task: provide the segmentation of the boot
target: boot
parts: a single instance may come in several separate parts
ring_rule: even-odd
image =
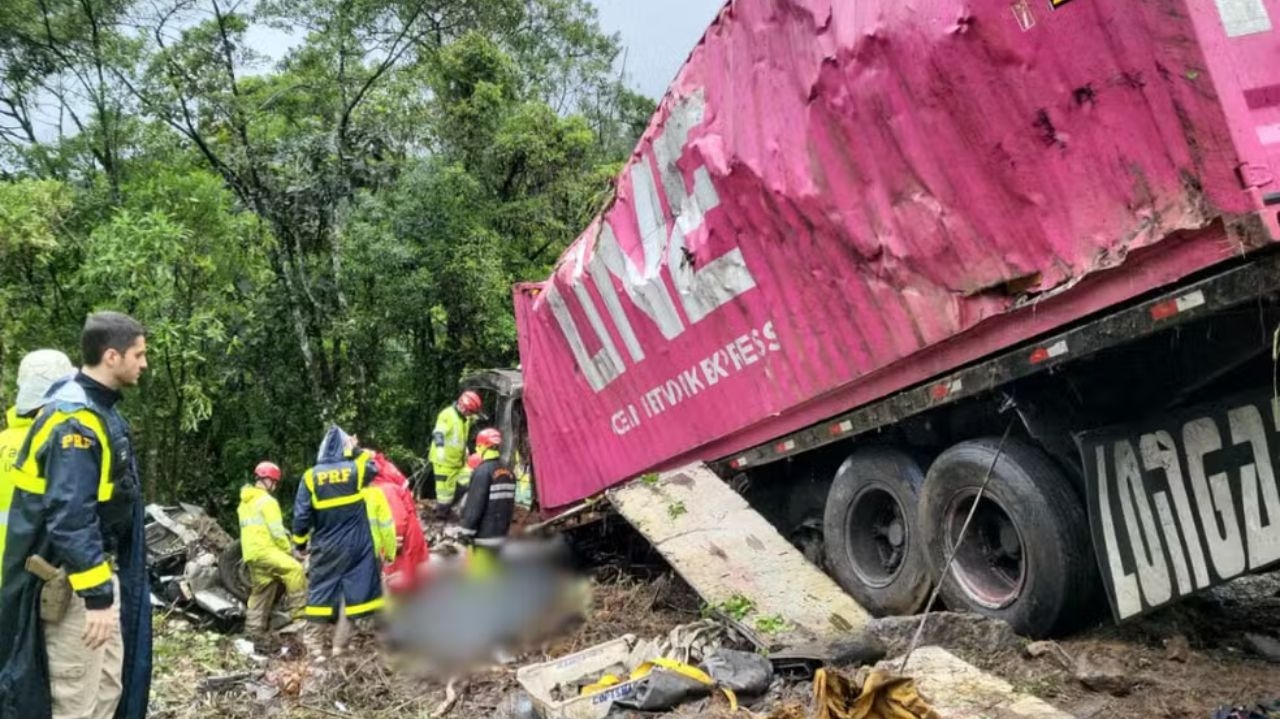
[[[304,618],[304,611],[306,603],[306,590],[293,593],[286,596],[283,608],[292,621],[279,631],[283,634],[292,634],[300,632],[308,624]]]
[[[285,610],[293,620],[297,620],[303,618],[307,597],[305,589],[300,591],[288,594],[285,599]]]
[[[302,640],[309,656],[316,662],[323,662],[326,657],[328,625],[320,622],[307,622],[302,631]]]

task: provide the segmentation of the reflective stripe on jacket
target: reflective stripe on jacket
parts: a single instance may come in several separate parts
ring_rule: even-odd
[[[291,548],[288,535],[285,530],[281,510],[278,502],[268,491],[253,485],[247,485],[241,488],[239,507],[237,511],[239,520],[242,556],[246,563],[252,563],[266,559],[277,551],[289,553]]]
[[[0,557],[3,556],[9,516],[14,489],[12,469],[22,445],[33,423],[32,418],[19,416],[14,408],[10,408],[7,413],[6,429],[0,432]],[[0,584],[3,583],[2,567],[0,567]]]
[[[433,434],[433,442],[430,454],[430,461],[436,474],[447,476],[454,474],[466,466],[467,446],[474,418],[464,416],[452,405],[439,412]]]

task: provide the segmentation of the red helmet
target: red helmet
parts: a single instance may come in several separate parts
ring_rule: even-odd
[[[258,464],[254,470],[255,477],[263,479],[269,479],[278,482],[281,476],[281,471],[277,464],[268,461],[263,461]]]
[[[477,435],[476,442],[477,449],[484,447],[499,447],[502,443],[502,436],[500,431],[495,428],[486,428]]]
[[[483,406],[481,398],[476,392],[468,390],[463,392],[460,396],[457,402],[458,409],[463,413],[469,415],[479,413]]]

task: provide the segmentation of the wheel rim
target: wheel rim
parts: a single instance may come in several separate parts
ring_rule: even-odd
[[[962,544],[956,549],[957,539],[977,496],[976,491],[957,496],[951,503],[946,514],[945,531],[947,557],[955,554],[950,569],[951,576],[974,602],[986,609],[1001,609],[1013,603],[1023,591],[1027,573],[1023,539],[1020,530],[1000,503],[987,494],[979,502]]]
[[[882,488],[868,487],[861,491],[850,505],[846,515],[847,554],[855,574],[862,583],[870,587],[883,588],[893,582],[901,571],[910,542],[909,530],[905,512],[895,496]]]

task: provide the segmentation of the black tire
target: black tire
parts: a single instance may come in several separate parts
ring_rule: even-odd
[[[980,439],[957,444],[940,455],[931,466],[922,489],[919,515],[924,542],[935,577],[939,576],[989,469],[992,475],[964,538],[939,591],[949,608],[969,610],[1006,621],[1019,634],[1042,638],[1072,621],[1082,608],[1080,599],[1094,596],[1095,579],[1086,511],[1065,473],[1043,452],[1026,441],[1007,438],[1001,451],[999,439]]]
[[[247,564],[244,563],[241,550],[241,542],[237,539],[221,552],[218,559],[218,566],[219,578],[224,588],[241,601],[247,601],[251,590],[251,584]]]
[[[824,511],[823,530],[827,568],[839,584],[867,610],[879,616],[913,614],[923,608],[931,587],[931,574],[925,549],[917,528],[917,493],[925,478],[919,464],[905,453],[887,447],[857,451],[840,466],[829,491]]]

